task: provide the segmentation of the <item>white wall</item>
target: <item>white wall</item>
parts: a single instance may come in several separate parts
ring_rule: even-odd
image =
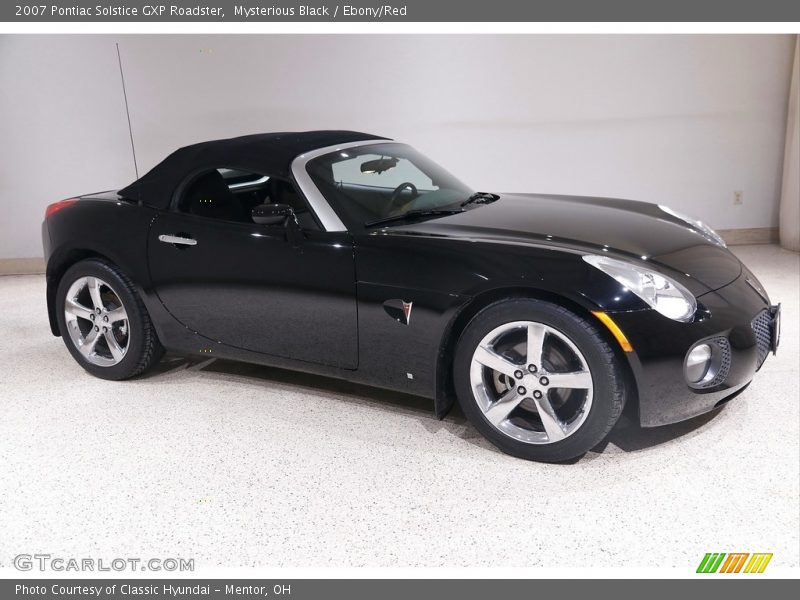
[[[117,58],[112,40],[87,37],[27,36],[0,36],[0,258],[42,256],[40,226],[47,203],[82,193],[118,187],[120,183],[133,179],[134,174]]]
[[[790,96],[788,112],[782,183],[782,190],[779,215],[780,223],[780,242],[784,248],[800,252],[800,34],[796,38]]]
[[[409,141],[479,190],[534,191],[626,197],[667,204],[703,218],[717,228],[776,227],[780,192],[786,112],[793,45],[793,36],[222,36],[173,36],[0,37],[0,208],[6,216],[0,223],[0,257],[39,256],[39,224],[46,203],[75,194],[123,186],[134,177],[114,42],[120,43],[140,174],[177,147],[197,141],[260,131],[348,127]],[[745,192],[742,206],[732,205],[736,190]]]

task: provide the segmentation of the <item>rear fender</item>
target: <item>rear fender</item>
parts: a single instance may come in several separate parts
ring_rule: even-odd
[[[47,307],[51,331],[56,337],[60,335],[55,308],[56,293],[62,277],[70,266],[87,258],[95,257],[107,260],[123,270],[135,284],[145,300],[149,281],[146,248],[147,233],[155,212],[151,209],[126,202],[103,199],[84,199],[74,205],[55,213],[46,223],[49,245],[45,244],[46,259]]]

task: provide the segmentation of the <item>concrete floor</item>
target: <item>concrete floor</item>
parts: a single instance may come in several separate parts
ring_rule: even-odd
[[[197,568],[261,566],[419,566],[674,567],[691,574],[706,551],[774,552],[772,567],[798,567],[800,422],[798,322],[800,257],[771,245],[734,248],[784,308],[782,351],[767,362],[748,391],[719,412],[674,426],[645,431],[624,419],[611,434],[610,443],[571,465],[536,464],[508,457],[490,447],[456,412],[442,422],[435,419],[426,400],[279,370],[217,361],[210,364],[171,359],[149,377],[120,384],[89,377],[70,357],[60,339],[50,336],[44,312],[44,282],[42,276],[0,277],[0,315],[2,414],[0,421],[0,567],[10,567],[13,556],[22,552],[96,558],[176,556],[195,559]]]

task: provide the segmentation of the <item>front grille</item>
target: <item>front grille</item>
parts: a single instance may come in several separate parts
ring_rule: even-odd
[[[756,335],[758,360],[758,368],[760,368],[770,351],[772,338],[772,318],[768,310],[763,310],[751,321],[751,326]]]
[[[726,337],[719,337],[708,340],[713,349],[715,346],[715,353],[718,353],[718,365],[716,373],[713,378],[702,385],[703,388],[709,388],[714,387],[722,383],[727,377],[729,373],[731,365],[731,354],[730,343]]]

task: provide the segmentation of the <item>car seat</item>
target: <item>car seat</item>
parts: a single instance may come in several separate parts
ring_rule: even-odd
[[[183,199],[181,208],[184,212],[200,216],[238,222],[251,222],[250,217],[246,212],[239,201],[227,186],[223,177],[216,169],[198,177],[190,186]]]

